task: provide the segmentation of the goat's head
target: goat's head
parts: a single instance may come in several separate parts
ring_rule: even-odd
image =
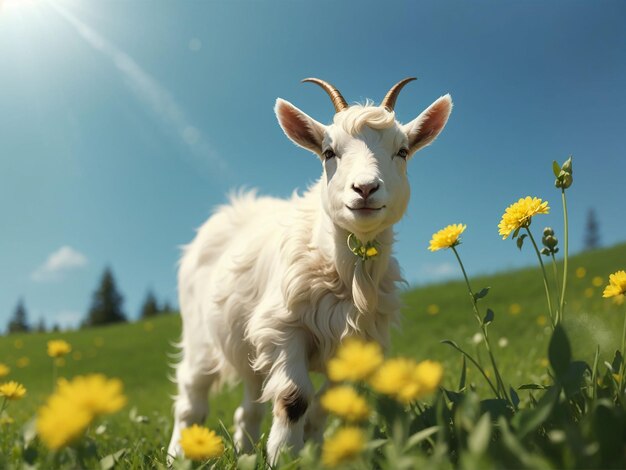
[[[285,100],[277,99],[275,110],[280,124],[287,136],[295,143],[317,154],[323,163],[322,196],[324,209],[334,223],[346,230],[354,233],[363,241],[371,239],[383,230],[400,220],[407,208],[410,191],[406,174],[408,161],[415,152],[433,142],[445,125],[453,105],[449,95],[442,96],[412,121],[404,126],[395,120],[394,107],[398,94],[404,85],[413,79],[402,80],[392,88],[379,107],[371,104],[348,106],[340,92],[330,84],[318,79],[305,79],[321,86],[331,96],[336,112],[332,124],[327,126],[318,122]]]

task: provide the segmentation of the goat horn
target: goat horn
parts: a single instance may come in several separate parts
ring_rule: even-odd
[[[320,79],[314,78],[307,78],[302,80],[302,82],[310,82],[318,85],[324,89],[330,97],[337,113],[343,111],[349,107],[347,103],[337,88],[326,82]]]
[[[400,92],[405,85],[410,82],[417,79],[414,77],[410,77],[402,80],[392,87],[386,95],[381,103],[381,107],[385,107],[389,111],[393,111],[396,103],[397,98]]]

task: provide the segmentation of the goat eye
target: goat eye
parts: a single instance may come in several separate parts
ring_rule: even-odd
[[[336,155],[333,150],[329,149],[325,151],[324,152],[323,154],[326,161],[333,158],[337,156]]]
[[[404,148],[403,148],[398,151],[397,156],[403,159],[406,159],[408,156],[408,150]]]

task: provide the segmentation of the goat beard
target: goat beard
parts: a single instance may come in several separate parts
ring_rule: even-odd
[[[355,264],[352,286],[353,301],[357,309],[361,314],[366,315],[369,313],[373,314],[377,310],[378,304],[378,288],[372,278],[371,274],[367,268],[363,259],[358,259]],[[371,271],[372,266],[369,267]]]

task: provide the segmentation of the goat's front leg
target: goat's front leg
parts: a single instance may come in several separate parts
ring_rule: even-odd
[[[308,374],[308,366],[306,348],[302,338],[295,337],[278,352],[276,361],[273,365],[264,387],[263,396],[273,400],[273,420],[267,443],[268,460],[273,466],[276,462],[281,452],[289,447],[294,453],[300,451],[304,442],[304,428],[307,410],[314,394],[314,390]]]

